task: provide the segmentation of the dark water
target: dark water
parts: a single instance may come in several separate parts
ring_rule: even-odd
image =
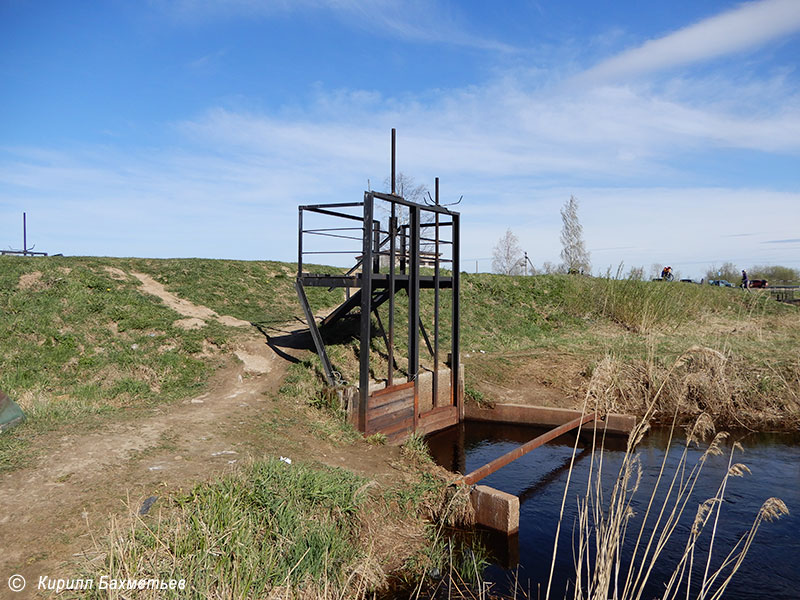
[[[744,463],[752,470],[752,474],[729,479],[712,557],[712,570],[724,558],[739,538],[749,529],[763,502],[770,497],[778,497],[786,503],[791,514],[776,521],[763,523],[743,563],[723,596],[728,599],[800,599],[800,435],[731,434],[722,455],[709,458],[681,521],[650,579],[643,598],[661,597],[666,582],[682,552],[699,502],[714,496],[726,470],[732,441],[740,441],[745,452],[737,452],[734,461]],[[518,496],[520,500],[520,533],[514,537],[492,536],[487,539],[496,561],[484,575],[501,590],[508,590],[514,577],[531,597],[537,599],[537,583],[543,598],[549,573],[554,538],[575,437],[566,435],[504,467],[480,482]],[[428,441],[436,462],[451,470],[467,473],[544,432],[537,428],[468,422],[431,436]],[[577,512],[576,498],[584,496],[590,464],[590,452],[579,442],[562,526],[551,598],[562,598],[574,577],[572,530]],[[639,449],[644,473],[640,488],[634,497],[633,507],[638,516],[643,514],[663,459],[669,432],[656,430],[649,433]],[[606,442],[604,473],[609,476],[605,490],[609,491],[625,452],[624,440],[617,439]],[[667,472],[671,475],[684,447],[683,438],[674,439],[668,450]],[[629,554],[641,522],[635,517],[631,524],[623,552]],[[693,580],[702,577],[707,554],[697,552]],[[688,464],[694,465],[702,450],[691,450]],[[707,547],[711,523],[701,536],[701,546]]]

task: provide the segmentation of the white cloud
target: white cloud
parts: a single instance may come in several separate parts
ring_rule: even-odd
[[[717,189],[697,189],[693,171],[671,166],[724,147],[789,156],[800,154],[800,95],[791,76],[731,81],[718,74],[705,78],[674,78],[663,84],[608,84],[579,87],[542,84],[541,73],[508,73],[494,81],[458,89],[436,90],[414,97],[389,97],[373,90],[320,90],[309,107],[285,109],[283,114],[248,113],[214,108],[176,124],[168,132],[174,136],[164,147],[127,150],[113,146],[58,150],[0,149],[0,245],[18,238],[15,213],[27,210],[36,224],[40,249],[70,253],[294,259],[298,204],[359,200],[369,178],[373,188],[380,188],[389,170],[389,130],[398,127],[398,167],[423,183],[441,175],[445,202],[464,194],[464,257],[488,257],[497,238],[511,225],[536,263],[558,260],[559,208],[571,193],[581,198],[586,235],[597,267],[667,261],[676,265],[702,261],[780,262],[789,254],[778,244],[762,244],[766,240],[796,238],[796,232],[757,227],[767,237],[725,238],[721,235],[753,230],[763,214],[781,214],[783,223],[800,223],[800,196],[770,191],[772,181],[756,181],[744,192],[717,178]],[[785,7],[784,2],[750,4],[714,19],[740,15],[747,9]],[[372,4],[324,3],[342,11],[371,10]],[[723,29],[713,19],[694,26],[718,37]],[[696,48],[693,57],[709,56],[710,49]],[[272,10],[289,10],[288,4],[272,3]],[[668,206],[668,227],[658,221]],[[258,12],[262,4],[239,3]]]
[[[796,0],[764,0],[743,4],[732,10],[701,21],[660,38],[648,41],[638,47],[623,52],[587,70],[578,78],[584,81],[607,81],[620,79],[711,59],[751,49],[790,34],[800,31],[800,3]]]
[[[481,36],[477,32],[469,30],[456,11],[447,10],[438,2],[427,0],[181,0],[175,1],[153,0],[153,4],[174,18],[184,22],[203,22],[221,17],[231,18],[246,17],[277,17],[300,12],[312,12],[323,15],[331,14],[348,26],[371,32],[378,36],[389,36],[403,40],[469,47],[502,52],[515,52],[514,48],[502,42]]]

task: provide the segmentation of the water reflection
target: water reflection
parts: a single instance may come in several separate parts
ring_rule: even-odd
[[[728,453],[734,440],[742,444],[744,450],[733,462],[744,462],[753,474],[729,481],[720,519],[711,568],[715,568],[738,539],[748,530],[764,500],[774,496],[782,499],[792,513],[776,522],[763,524],[741,568],[723,597],[742,600],[757,597],[780,599],[800,598],[800,519],[795,513],[800,510],[800,436],[740,433],[731,436],[725,447]],[[497,555],[496,563],[486,574],[491,580],[501,583],[513,580],[517,558],[520,580],[528,583],[534,594],[538,583],[547,584],[558,513],[576,439],[566,435],[504,467],[480,482],[521,497],[519,539],[488,541]],[[450,470],[464,473],[476,469],[545,431],[537,428],[468,422],[432,436],[428,443],[437,462]],[[679,559],[698,504],[715,494],[728,465],[726,454],[708,458],[703,474],[671,541],[657,564],[644,597],[660,597],[666,580]],[[557,587],[551,597],[562,598],[573,575],[572,530],[577,515],[576,497],[585,494],[589,473],[591,444],[579,438],[556,566]],[[668,431],[656,430],[648,435],[639,450],[644,478],[631,506],[640,518],[644,513],[666,452],[667,473],[672,473],[684,448],[684,439],[678,435],[670,442]],[[624,457],[625,439],[609,438],[605,442],[604,467],[604,488],[609,491]],[[641,521],[633,520],[623,556],[630,556],[632,543]],[[701,456],[702,448],[689,450],[689,465]],[[700,554],[696,559],[699,579],[705,566],[705,557]],[[656,497],[662,498],[667,486],[662,482]],[[700,540],[706,544],[708,536],[705,532]]]

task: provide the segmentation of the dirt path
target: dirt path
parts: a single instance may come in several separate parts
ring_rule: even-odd
[[[271,397],[278,389],[292,357],[304,351],[285,349],[276,354],[263,335],[254,330],[243,333],[233,351],[242,363],[232,364],[215,375],[207,393],[182,403],[158,408],[133,419],[106,422],[100,429],[86,433],[62,430],[36,439],[43,455],[34,466],[0,476],[0,597],[6,598],[8,577],[19,572],[29,583],[28,589],[14,598],[28,597],[40,575],[75,577],[74,558],[93,552],[92,536],[104,531],[110,513],[122,514],[138,508],[146,497],[163,495],[215,476],[256,455],[263,456],[265,449],[279,453],[308,455],[331,464],[342,464],[346,457],[333,445],[315,442],[304,430],[292,435],[293,412],[308,410],[301,406],[279,407]],[[144,291],[157,296],[191,322],[183,324],[200,328],[208,318],[243,328],[251,324],[215,312],[174,296],[146,275],[134,274],[143,284]],[[270,419],[282,419],[282,434],[254,441],[254,430]],[[366,469],[385,470],[394,449],[382,449],[367,459],[376,464],[361,466]],[[286,329],[280,332],[284,336],[293,332]]]

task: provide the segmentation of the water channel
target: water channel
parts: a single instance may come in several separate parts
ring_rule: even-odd
[[[712,570],[750,527],[763,502],[770,497],[782,498],[791,513],[776,521],[763,523],[744,561],[723,597],[736,600],[759,598],[786,600],[800,598],[800,435],[733,433],[723,448],[723,456],[710,456],[678,528],[648,581],[643,598],[660,598],[666,582],[683,550],[697,507],[704,500],[714,496],[727,468],[732,441],[739,441],[745,451],[736,453],[734,461],[746,464],[753,473],[729,479],[712,556]],[[493,536],[487,538],[495,560],[483,576],[495,584],[495,591],[511,593],[514,579],[530,598],[538,598],[540,583],[542,599],[547,584],[557,523],[576,437],[567,434],[513,462],[480,482],[520,497],[520,532],[515,537]],[[427,441],[436,462],[449,470],[468,473],[545,431],[533,427],[467,422],[431,436]],[[591,454],[583,440],[579,440],[561,531],[551,598],[561,599],[574,577],[572,529],[577,517],[577,497],[585,494]],[[651,430],[639,448],[644,477],[634,498],[633,507],[638,516],[643,515],[666,450],[668,471],[671,475],[684,447],[685,439],[676,436],[667,450],[668,430]],[[625,441],[607,439],[603,474],[615,476],[625,452]],[[641,522],[634,516],[622,555],[629,554]],[[696,555],[693,581],[702,577],[707,553]],[[695,464],[703,448],[690,451],[689,465]],[[706,528],[700,540],[708,540],[711,527]],[[605,489],[611,490],[611,476]]]

